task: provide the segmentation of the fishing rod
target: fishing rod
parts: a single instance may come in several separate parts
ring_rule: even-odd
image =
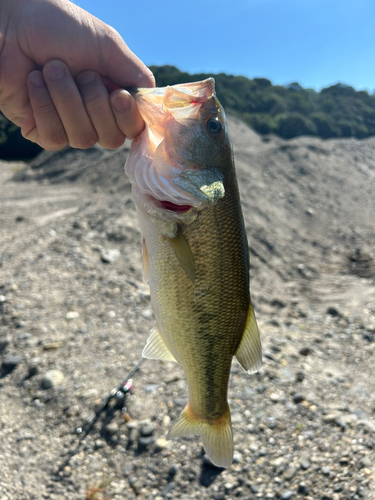
[[[80,438],[81,443],[89,433],[103,411],[107,409],[111,400],[115,399],[118,405],[124,406],[127,394],[132,394],[133,386],[131,377],[138,371],[146,359],[142,357],[134,367],[128,372],[126,376],[118,386],[112,389],[109,393],[95,409],[85,421],[82,426],[76,429],[76,433]]]

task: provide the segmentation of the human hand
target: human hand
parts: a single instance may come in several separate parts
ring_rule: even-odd
[[[142,131],[144,124],[132,96],[121,88],[132,86],[152,87],[155,83],[152,74],[146,67],[130,50],[115,30],[89,14],[67,0],[0,0],[0,108],[7,117],[20,127],[23,136],[49,150],[61,149],[67,144],[79,148],[88,148],[97,142],[104,147],[111,149],[118,147],[124,142],[126,136],[131,140]]]

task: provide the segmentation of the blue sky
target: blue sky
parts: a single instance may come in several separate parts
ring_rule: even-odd
[[[305,87],[319,89],[340,82],[371,91],[375,90],[375,0],[197,0],[74,0],[76,4],[112,26],[119,32],[132,50],[148,65],[172,64],[185,71],[214,73],[223,72],[250,77],[266,77],[276,84],[287,84],[296,81]]]

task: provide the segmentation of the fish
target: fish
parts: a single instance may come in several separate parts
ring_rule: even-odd
[[[218,467],[228,467],[232,464],[234,447],[230,411],[228,404],[228,387],[232,360],[234,356],[249,374],[259,370],[262,357],[260,336],[250,297],[249,282],[249,250],[241,207],[232,146],[224,111],[216,96],[214,78],[209,78],[203,81],[150,89],[136,88],[130,89],[146,125],[144,130],[132,143],[125,170],[130,180],[143,240],[143,270],[145,282],[149,282],[152,307],[156,321],[142,354],[146,358],[178,362],[182,367],[187,380],[189,393],[187,405],[168,433],[167,439],[191,435],[198,435],[211,462]]]

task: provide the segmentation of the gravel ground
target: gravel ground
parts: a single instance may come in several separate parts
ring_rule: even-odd
[[[375,138],[361,141],[302,138],[285,141],[272,137],[261,139],[234,118],[230,122],[251,255],[252,293],[262,337],[265,361],[259,373],[249,377],[236,361],[233,365],[229,391],[235,444],[234,464],[227,470],[212,467],[197,436],[166,442],[168,428],[186,403],[187,386],[181,369],[174,363],[147,360],[133,378],[134,391],[126,400],[126,407],[111,404],[84,439],[75,432],[110,390],[117,385],[139,359],[153,321],[148,287],[142,282],[140,234],[128,182],[122,170],[129,145],[113,153],[94,148],[86,152],[43,153],[32,165],[0,163],[0,500],[15,499],[128,500],[141,499],[275,499],[338,500],[375,498],[375,403],[374,386],[375,288],[374,239]]]

